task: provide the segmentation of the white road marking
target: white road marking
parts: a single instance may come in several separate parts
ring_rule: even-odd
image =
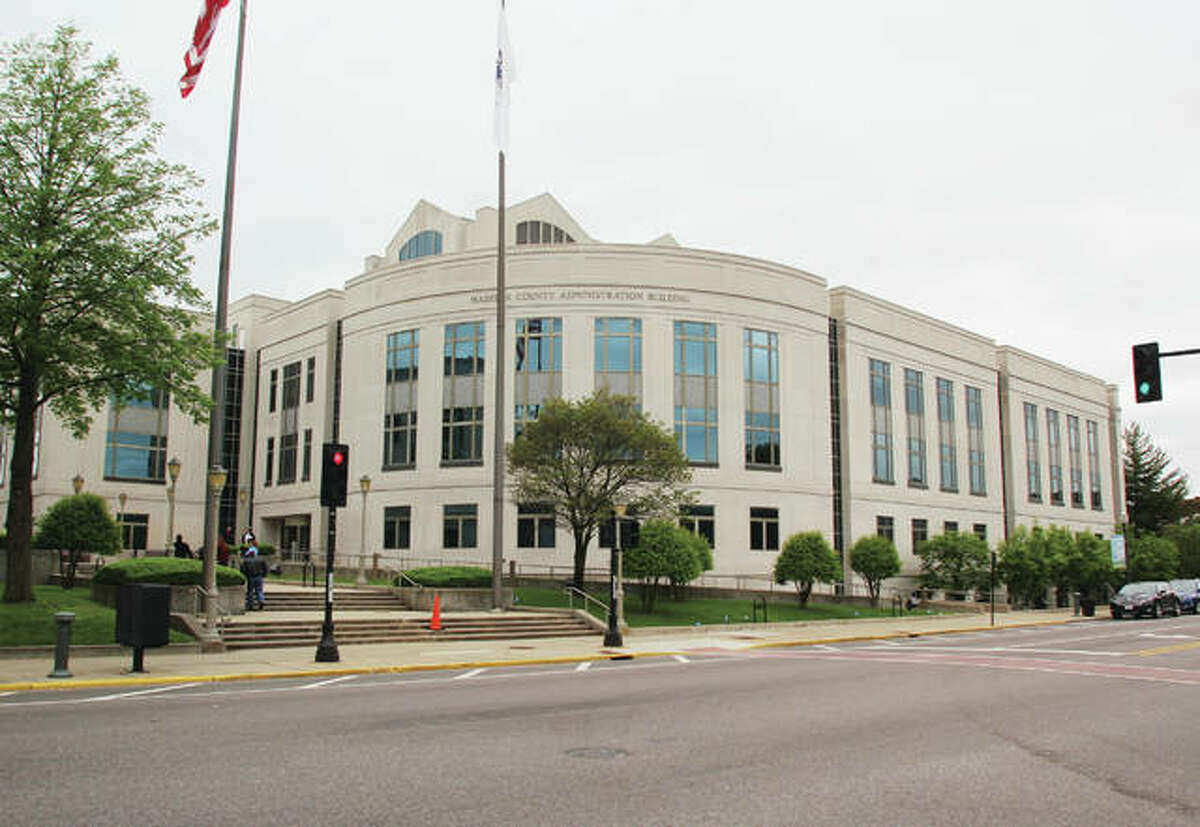
[[[909,647],[909,651],[916,653],[925,651],[936,652],[986,653],[1013,654],[1059,654],[1084,655],[1108,657],[1118,657],[1132,654],[1131,652],[1103,651],[1071,649],[1016,647],[994,647],[958,646],[927,644]],[[888,650],[892,647],[881,645],[872,645],[861,648],[876,650]]]
[[[360,675],[346,675],[296,687],[301,690],[316,688],[355,679]]]
[[[77,701],[82,703],[112,700],[175,691],[192,687],[199,685],[198,683],[188,683],[182,684],[174,685],[107,695],[97,696],[80,699]]]
[[[0,697],[4,697],[16,694],[16,692],[14,691],[6,691],[8,692],[4,692],[0,693]]]
[[[587,671],[591,667],[591,662],[584,661],[578,664],[574,671],[579,672]]]
[[[1188,640],[1195,639],[1194,635],[1179,634],[1173,635],[1168,635],[1152,633],[1143,633],[1139,636],[1147,638],[1168,639],[1184,639]]]
[[[467,679],[485,672],[487,668],[477,668],[453,677],[454,680],[458,680]]]
[[[825,651],[829,651],[834,652],[841,651],[834,646],[828,645],[819,645],[814,648],[816,648]]]
[[[691,661],[686,657],[682,655],[677,654],[672,656],[679,662],[682,663],[690,663]]]

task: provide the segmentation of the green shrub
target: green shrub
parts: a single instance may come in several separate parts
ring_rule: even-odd
[[[800,606],[805,608],[815,582],[831,583],[841,578],[841,564],[835,553],[819,530],[796,533],[788,537],[780,553],[776,558],[773,571],[775,582],[781,585],[789,581],[794,582]]]
[[[275,546],[271,544],[259,541],[256,545],[260,556],[271,556],[276,554],[277,550]],[[235,554],[240,557],[244,554],[248,546],[244,544],[238,544],[231,547],[231,555]]]
[[[442,566],[411,569],[404,572],[407,577],[425,587],[458,588],[486,588],[492,586],[492,572],[488,569],[475,566]],[[395,585],[407,585],[408,581],[397,576]]]
[[[128,583],[155,583],[173,585],[203,585],[202,561],[193,559],[165,558],[149,558],[143,557],[117,560],[100,568],[93,577],[93,583],[116,585]],[[238,586],[246,584],[245,578],[237,569],[217,565],[216,570],[218,586]]]

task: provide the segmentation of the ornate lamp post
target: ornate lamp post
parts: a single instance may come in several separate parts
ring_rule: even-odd
[[[171,482],[167,492],[169,507],[167,539],[163,556],[170,556],[172,543],[175,531],[176,486],[181,467],[181,463],[177,457],[172,457],[168,462],[167,466]]]
[[[364,474],[359,480],[362,497],[362,510],[360,540],[360,554],[359,567],[356,579],[356,585],[366,585],[367,581],[365,570],[365,549],[366,527],[366,514],[367,498],[371,485],[371,480],[369,476]]]
[[[610,568],[608,626],[603,642],[604,646],[623,647],[623,638],[618,625],[617,598],[621,535],[621,525],[626,512],[626,505],[614,505],[614,521],[613,544],[610,556]]]
[[[77,495],[81,493],[83,489],[85,480],[81,474],[77,473],[71,480],[74,492]]]
[[[202,651],[222,651],[223,647],[216,629],[216,613],[218,593],[215,568],[217,525],[219,499],[227,478],[227,471],[219,465],[215,465],[208,471],[209,510],[209,519],[208,523],[210,536],[205,537],[203,572],[205,600],[205,624]]]
[[[124,546],[126,534],[125,522],[124,520],[127,495],[125,492],[120,492],[118,496],[119,506],[119,523],[121,527],[122,541],[122,546]],[[136,548],[131,548],[132,556],[136,557]],[[130,542],[131,547],[134,545]]]

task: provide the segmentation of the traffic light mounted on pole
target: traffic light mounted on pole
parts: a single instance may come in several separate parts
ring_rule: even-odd
[[[1159,360],[1159,347],[1157,342],[1133,345],[1132,351],[1135,389],[1135,398],[1137,403],[1157,401],[1162,400],[1162,391],[1161,374]]]
[[[322,447],[322,469],[320,493],[320,505],[328,507],[344,507],[346,503],[349,459],[348,445],[339,443],[324,443]]]

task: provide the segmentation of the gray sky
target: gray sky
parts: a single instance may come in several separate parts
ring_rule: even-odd
[[[1132,399],[1130,345],[1157,339],[1165,351],[1198,347],[1196,274],[1200,250],[1200,5],[1191,0],[978,3],[949,0],[841,3],[690,0],[509,0],[509,28],[517,62],[507,180],[510,204],[549,190],[597,240],[641,243],[669,231],[683,244],[783,262],[912,308],[1120,385],[1125,422],[1139,421],[1200,488],[1200,356],[1164,359],[1165,402],[1137,406]],[[420,197],[465,216],[496,199],[492,104],[497,1],[250,0],[230,295],[258,292],[292,299],[342,284],[382,248]],[[0,29],[6,42],[71,20],[102,54],[117,53],[126,77],[149,93],[165,130],[162,153],[199,171],[212,214],[221,212],[238,0],[225,11],[198,86],[185,102],[176,89],[200,0],[8,0]],[[196,248],[196,284],[215,293],[218,239]]]

